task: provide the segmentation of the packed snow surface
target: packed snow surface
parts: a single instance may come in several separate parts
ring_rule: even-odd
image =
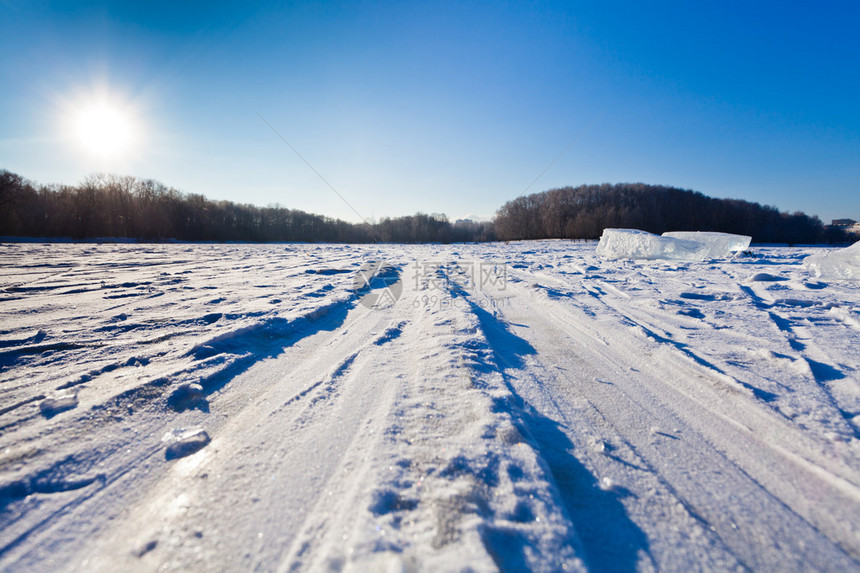
[[[814,274],[818,277],[830,279],[860,279],[860,241],[851,246],[828,253],[812,255],[805,259],[805,263]]]
[[[503,245],[0,245],[0,571],[523,571],[689,571],[693,570],[858,571],[860,563],[860,282],[817,277],[802,262],[822,249],[757,247],[751,254],[717,262],[612,260],[600,255],[594,244],[548,241]],[[669,247],[624,231],[608,234],[648,252]],[[676,246],[698,241],[657,237]]]

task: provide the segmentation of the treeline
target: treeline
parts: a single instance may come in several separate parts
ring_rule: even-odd
[[[452,224],[444,215],[417,215],[382,220],[374,224],[356,224],[279,206],[261,207],[224,201],[212,201],[199,194],[185,194],[156,181],[116,175],[94,175],[77,186],[61,185],[37,185],[10,171],[0,170],[0,236],[88,239],[109,237],[156,241],[172,239],[188,241],[301,242],[369,243],[374,242],[457,242],[494,240],[492,224],[461,221]]]
[[[517,198],[505,204],[498,212],[494,222],[497,237],[502,240],[558,238],[577,239],[598,239],[604,228],[634,228],[658,234],[668,231],[717,231],[751,236],[757,243],[801,243],[846,242],[850,240],[842,231],[825,227],[819,219],[797,212],[791,214],[780,212],[776,208],[741,200],[711,198],[694,191],[638,183],[634,184],[607,184],[560,188]]]
[[[588,185],[551,190],[513,199],[499,210],[493,223],[480,223],[466,220],[451,223],[444,214],[422,214],[381,220],[377,222],[356,224],[279,206],[260,207],[226,201],[212,201],[200,194],[186,194],[153,180],[111,175],[93,175],[78,185],[37,185],[10,171],[0,170],[0,236],[88,239],[113,238],[158,241],[329,242],[346,243],[393,242],[401,243],[456,242],[558,238],[573,239],[598,239],[604,228],[636,228],[658,234],[678,230],[718,231],[752,236],[757,243],[842,243],[857,240],[840,229],[825,227],[819,219],[797,212],[788,215],[772,207],[741,200],[715,199],[694,191],[642,184]]]

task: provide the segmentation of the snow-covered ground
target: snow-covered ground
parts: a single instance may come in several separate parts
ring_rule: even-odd
[[[0,244],[0,571],[258,570],[443,571],[705,570],[860,571],[860,281],[817,279],[800,262],[821,249],[755,248],[753,254],[720,261],[678,262],[608,260],[597,257],[594,244],[550,241],[518,244],[422,246]]]

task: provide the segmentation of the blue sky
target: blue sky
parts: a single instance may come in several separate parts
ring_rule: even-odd
[[[563,150],[574,144],[528,191],[587,183],[642,182],[694,189],[711,196],[739,198],[818,215],[824,220],[860,217],[860,7],[858,2],[414,2],[61,2],[0,0],[0,166],[42,183],[76,183],[93,172],[104,171],[155,179],[186,192],[259,205],[277,204],[355,221],[359,217],[266,125],[267,121],[365,218],[420,212],[491,216],[503,203],[520,195]],[[134,120],[134,144],[123,154],[105,159],[88,155],[69,135],[68,117],[97,97],[108,97]]]

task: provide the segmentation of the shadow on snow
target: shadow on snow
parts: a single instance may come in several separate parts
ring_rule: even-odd
[[[635,494],[623,488],[602,489],[598,479],[572,453],[574,446],[559,423],[541,414],[516,391],[508,371],[520,369],[524,366],[524,356],[537,354],[535,348],[527,341],[511,332],[505,323],[483,308],[468,299],[465,292],[458,289],[454,294],[463,298],[477,317],[490,346],[496,363],[513,398],[514,408],[504,400],[498,400],[497,408],[509,410],[519,425],[522,434],[529,437],[546,463],[559,491],[563,505],[575,528],[573,533],[582,543],[588,568],[594,571],[626,571],[635,570],[642,554],[651,558],[646,535],[629,517],[620,499]],[[522,563],[525,550],[524,540],[515,540],[506,535],[504,539],[486,539],[486,543],[498,551],[506,564]]]

